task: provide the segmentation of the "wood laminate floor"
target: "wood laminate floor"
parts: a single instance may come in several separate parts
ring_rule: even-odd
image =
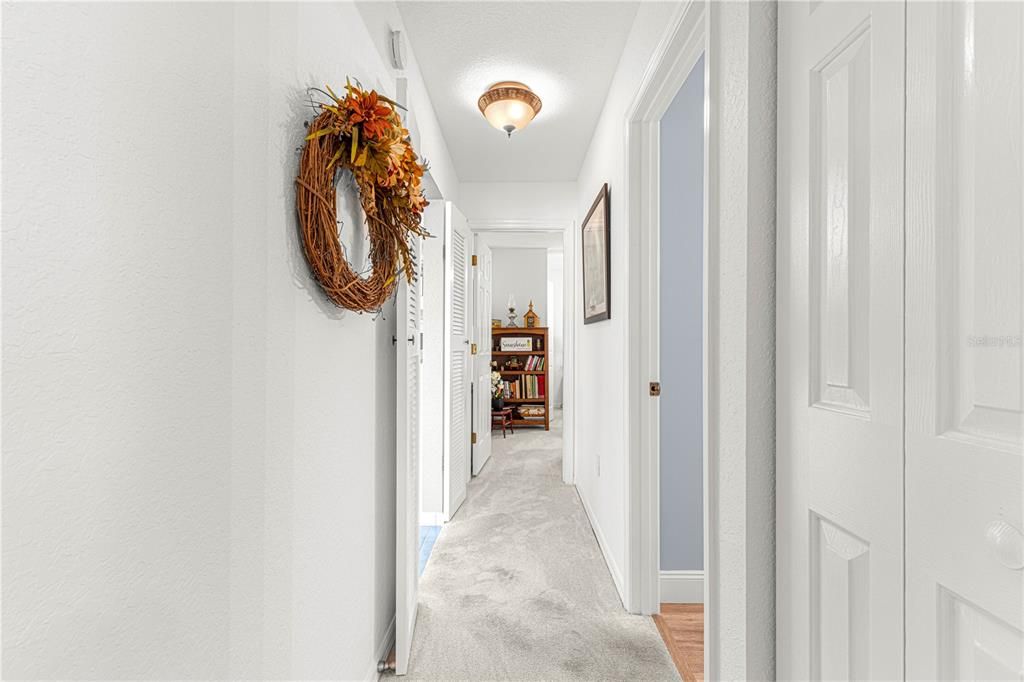
[[[703,625],[704,621],[703,604],[673,604],[663,603],[660,608],[662,613],[652,616],[679,672],[680,676],[687,682],[704,682]]]

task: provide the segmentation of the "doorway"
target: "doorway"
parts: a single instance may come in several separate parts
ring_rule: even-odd
[[[538,423],[549,432],[557,419],[560,433],[562,483],[574,484],[573,464],[574,426],[573,411],[574,396],[573,313],[575,264],[565,253],[572,254],[573,223],[516,221],[514,228],[501,221],[470,221],[480,264],[487,258],[487,298],[479,297],[480,304],[488,306],[486,314],[480,315],[479,352],[488,352],[491,369],[498,371],[502,382],[513,382],[524,376],[541,376],[545,389],[532,393],[544,399],[524,399],[528,414],[516,414],[511,428],[535,429]],[[544,330],[544,339],[534,341],[544,347],[544,353],[526,353],[518,357],[500,353],[500,336],[517,336],[516,329],[526,328],[531,301],[538,327]],[[490,433],[490,412],[479,421],[477,446],[481,441],[480,433]],[[514,327],[510,327],[510,307],[514,308]],[[540,366],[525,367],[526,361],[544,363]],[[509,360],[521,360],[510,367]],[[477,384],[486,390],[481,379]],[[474,474],[480,470],[474,464]],[[500,438],[500,426],[496,432]]]
[[[649,392],[657,398],[653,416],[657,429],[652,443],[657,454],[658,502],[658,610],[653,618],[684,680],[703,679],[703,620],[705,520],[703,473],[705,430],[705,342],[705,269],[702,262],[705,251],[705,58],[701,52],[659,121],[657,140],[658,161],[657,174],[657,291],[655,312],[657,377]]]
[[[715,444],[709,436],[714,411],[709,409],[714,373],[710,371],[711,322],[718,302],[709,284],[714,273],[708,226],[714,212],[709,210],[709,165],[713,150],[709,144],[711,75],[709,19],[705,5],[690,5],[684,9],[660,48],[628,116],[630,174],[627,198],[631,226],[629,302],[635,311],[629,323],[630,427],[631,454],[628,485],[628,558],[625,597],[629,611],[653,616],[681,676],[689,680],[715,676],[714,657],[712,622],[717,604],[709,598],[715,575],[712,551],[717,533],[709,512],[709,466]]]
[[[659,571],[660,611],[655,619],[684,681],[703,679],[704,525],[703,455],[704,431],[704,302],[704,145],[705,59],[701,54],[661,118],[659,129],[659,272],[658,340],[660,373],[658,381],[659,539]]]

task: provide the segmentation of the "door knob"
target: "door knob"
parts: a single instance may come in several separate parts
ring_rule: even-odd
[[[1002,520],[995,520],[986,528],[986,540],[1000,564],[1012,570],[1024,570],[1024,536],[1019,529]]]

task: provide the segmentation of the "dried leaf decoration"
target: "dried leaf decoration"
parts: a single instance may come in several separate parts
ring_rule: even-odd
[[[327,85],[325,94],[331,102],[318,104],[320,112],[310,126],[301,157],[296,185],[296,205],[304,252],[314,276],[330,300],[339,307],[364,312],[375,312],[393,295],[401,274],[411,282],[416,275],[409,239],[415,236],[428,236],[420,222],[427,203],[422,193],[422,179],[425,169],[413,149],[408,131],[402,124],[397,104],[376,92],[347,81],[344,97],[340,97]],[[351,170],[359,191],[361,207],[366,216],[370,240],[371,273],[365,278],[356,273],[346,259],[338,235],[335,187],[339,170]]]

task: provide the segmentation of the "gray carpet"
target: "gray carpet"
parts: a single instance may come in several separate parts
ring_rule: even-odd
[[[679,680],[679,676],[651,618],[629,615],[624,611],[574,487],[562,484],[560,477],[560,433],[523,428],[503,441],[499,433],[493,441],[494,453],[481,475],[470,483],[467,501],[441,532],[420,583],[420,606],[408,680]]]

